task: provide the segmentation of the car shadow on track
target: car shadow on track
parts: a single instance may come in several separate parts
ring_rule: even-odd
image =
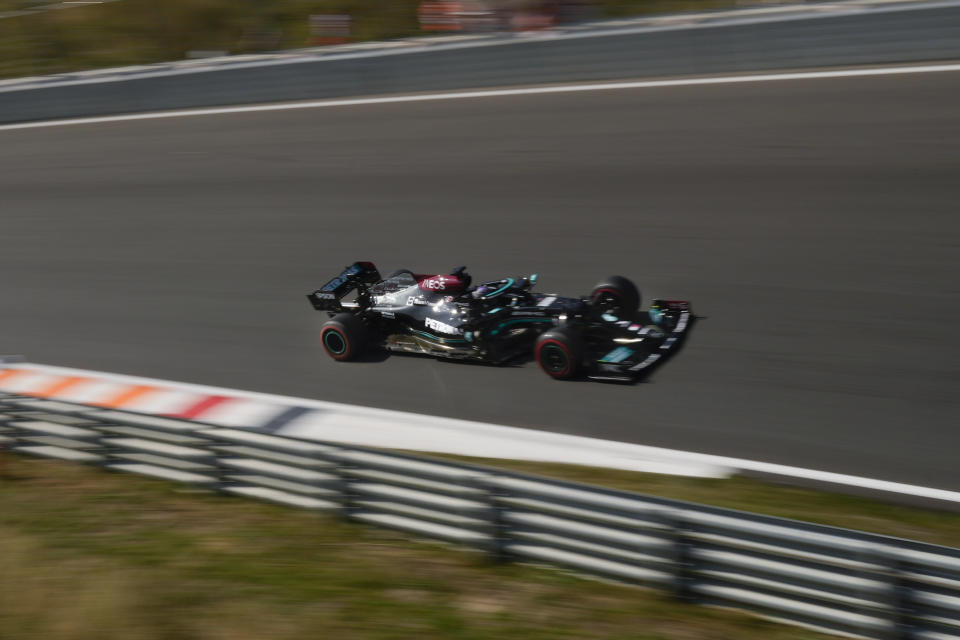
[[[372,348],[374,349],[369,349],[361,355],[357,356],[354,361],[360,363],[378,363],[383,362],[390,358],[394,354],[383,348]]]

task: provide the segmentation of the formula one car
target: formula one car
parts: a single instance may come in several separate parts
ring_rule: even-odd
[[[640,295],[635,285],[625,277],[611,276],[600,282],[587,297],[571,298],[532,292],[538,275],[485,282],[473,287],[465,266],[441,275],[417,274],[403,268],[383,279],[372,262],[357,262],[308,296],[313,307],[332,316],[321,328],[320,338],[326,352],[337,361],[355,360],[370,348],[383,347],[390,351],[432,355],[439,357],[500,364],[531,353],[548,376],[562,380],[584,375],[594,380],[633,381],[674,350],[695,319],[688,301],[654,299],[648,312],[639,314]]]

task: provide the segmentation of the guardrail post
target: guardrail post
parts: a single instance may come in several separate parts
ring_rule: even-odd
[[[229,468],[221,462],[229,455],[226,447],[229,443],[225,440],[211,435],[211,429],[206,429],[195,432],[208,440],[207,448],[214,456],[213,463],[215,467],[216,481],[217,481],[215,490],[220,493],[226,495],[231,495],[226,489],[232,484],[237,483],[229,478],[230,472]]]
[[[117,437],[116,434],[111,433],[104,428],[110,424],[99,419],[95,419],[95,424],[86,427],[98,433],[97,442],[99,449],[100,460],[98,466],[104,470],[113,473],[117,471],[110,466],[114,462],[118,462],[114,454],[120,452],[120,448],[116,445],[108,441]]]
[[[336,453],[323,455],[326,459],[334,463],[338,480],[338,489],[340,496],[340,505],[339,514],[343,519],[350,520],[357,509],[355,502],[356,496],[352,488],[352,469],[356,468],[356,464],[347,457],[342,449]]]
[[[681,511],[670,511],[665,513],[664,521],[669,528],[673,543],[674,583],[673,595],[677,599],[684,602],[692,603],[696,601],[693,585],[695,578],[695,561],[693,553],[694,543],[689,534],[689,525]]]
[[[914,639],[912,619],[914,611],[912,592],[907,575],[905,563],[895,550],[888,549],[874,552],[874,558],[882,573],[887,578],[888,586],[887,597],[884,603],[890,631],[888,636],[890,640],[910,640]]]
[[[21,445],[24,434],[22,429],[12,424],[22,419],[13,414],[4,414],[2,421],[8,430],[8,437],[10,437],[12,441],[10,448],[12,452],[15,447]],[[7,406],[5,410],[16,410],[16,407],[11,406]]]
[[[13,427],[8,424],[10,418],[6,414],[0,413],[0,426],[5,427],[3,434],[5,438],[9,439],[8,446],[4,446],[0,441],[0,451],[6,448],[12,453],[13,449],[17,442],[17,437]],[[0,459],[0,479],[5,479],[10,477],[8,471],[5,460]],[[8,395],[0,393],[0,402]],[[7,406],[0,404],[0,411],[6,410]]]
[[[0,426],[5,427],[5,436],[10,439],[10,444],[9,449],[12,451],[15,446],[19,443],[19,429],[12,424],[13,418],[12,416],[5,414],[0,414]]]
[[[501,502],[500,498],[508,494],[495,483],[489,481],[489,477],[481,476],[473,477],[471,484],[483,492],[488,506],[489,529],[490,541],[487,550],[495,562],[502,563],[509,562],[511,558],[506,548],[508,541],[508,530],[504,515],[504,507]]]

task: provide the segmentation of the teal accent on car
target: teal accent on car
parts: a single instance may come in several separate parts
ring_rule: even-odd
[[[553,319],[547,318],[515,318],[502,323],[495,328],[490,333],[490,335],[497,335],[501,329],[514,324],[527,323],[553,323]]]
[[[487,312],[487,314],[494,314],[502,310],[503,308],[501,307],[497,307],[499,308],[496,308]]]
[[[599,362],[608,363],[619,363],[626,359],[635,353],[633,349],[622,346],[610,352],[600,359]]]
[[[337,355],[343,354],[347,348],[346,340],[338,333],[334,331],[328,331],[324,336],[324,344],[331,352]],[[339,342],[339,346],[335,343],[331,345],[330,338],[334,334]]]
[[[507,282],[503,286],[492,293],[483,297],[489,299],[498,295],[499,295],[514,285],[515,281],[513,278],[506,278]]]
[[[422,331],[418,331],[414,330],[413,333],[421,335],[431,339],[436,340],[443,342],[454,343],[466,343],[468,340],[457,338],[453,338],[438,336]]]

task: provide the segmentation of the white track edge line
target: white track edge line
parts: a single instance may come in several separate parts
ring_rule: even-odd
[[[955,8],[960,0],[948,0],[903,4],[896,2],[891,7],[872,3],[863,4],[857,0],[842,1],[829,5],[787,5],[776,9],[798,13],[766,15],[755,15],[756,9],[746,9],[723,12],[707,12],[681,16],[690,21],[673,24],[639,24],[631,26],[599,28],[592,30],[533,33],[521,37],[484,39],[449,43],[410,42],[405,44],[349,52],[299,53],[295,50],[273,59],[229,62],[225,64],[212,63],[208,66],[161,66],[169,63],[155,63],[158,68],[127,74],[99,75],[44,83],[40,81],[7,86],[0,83],[0,93],[117,82],[222,71],[266,67],[291,64],[335,62],[354,59],[440,52],[464,49],[522,45],[529,43],[649,34],[667,32],[708,29],[808,20],[816,20],[897,12]],[[682,14],[668,14],[674,20]]]
[[[41,128],[60,126],[213,115],[219,115],[335,107],[486,98],[599,91],[748,83],[900,75],[960,71],[960,63],[925,65],[778,73],[657,80],[558,85],[504,89],[461,91],[363,98],[333,99],[298,102],[192,109],[53,120],[0,125],[0,131]]]
[[[577,436],[607,446],[638,447],[670,457],[683,458],[714,466],[802,479],[836,485],[843,485],[875,491],[904,495],[960,504],[960,492],[838,473],[729,457]],[[167,385],[206,394],[228,396],[303,407],[370,413],[384,417],[398,416],[411,417],[465,427],[493,427],[543,437],[564,435],[550,432],[426,415],[301,398],[135,376],[33,363],[14,363],[5,366],[12,369],[27,369],[56,374],[75,375],[105,376],[117,381],[148,385]]]

